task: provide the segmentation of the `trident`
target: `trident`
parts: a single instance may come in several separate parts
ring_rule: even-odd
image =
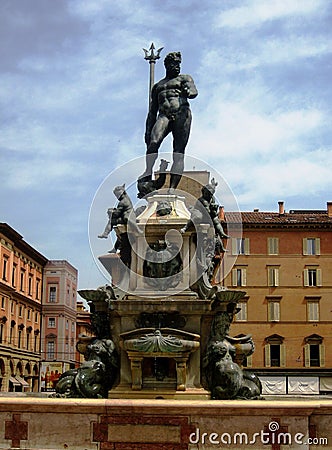
[[[151,96],[152,88],[154,84],[154,71],[156,60],[160,58],[160,52],[162,51],[163,47],[159,48],[156,53],[154,52],[155,48],[154,44],[152,43],[149,50],[150,52],[150,55],[147,50],[143,48],[143,50],[145,54],[145,60],[148,60],[150,65],[150,75],[149,96],[149,107],[150,109],[151,101]]]

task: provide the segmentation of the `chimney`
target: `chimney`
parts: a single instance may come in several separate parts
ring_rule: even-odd
[[[219,211],[218,216],[220,221],[223,222],[225,221],[225,219],[224,206],[219,206]]]
[[[284,201],[280,201],[278,202],[279,208],[279,215],[283,215],[285,213],[284,208]]]
[[[255,212],[259,212],[259,208],[256,208],[252,211]]]
[[[328,201],[330,202],[327,202],[327,214],[329,218],[332,218],[332,201]]]

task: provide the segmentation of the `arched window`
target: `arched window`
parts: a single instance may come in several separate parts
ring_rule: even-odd
[[[316,334],[311,334],[313,335],[307,336],[304,340],[304,367],[325,367],[325,347],[323,341],[323,337]]]
[[[284,342],[284,337],[279,335],[275,334],[265,338],[265,367],[286,367],[286,350]]]

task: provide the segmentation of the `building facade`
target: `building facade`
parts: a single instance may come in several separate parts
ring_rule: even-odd
[[[6,223],[0,223],[0,262],[1,266],[0,281],[0,391],[10,392],[15,391],[38,391],[40,364],[41,336],[41,317],[42,299],[43,269],[47,262],[46,258],[24,241],[23,237]]]
[[[76,342],[78,341],[80,336],[93,336],[95,335],[92,329],[91,322],[91,315],[89,309],[85,306],[83,302],[79,301],[77,303],[77,309],[76,332]],[[76,365],[78,366],[85,361],[84,355],[76,349]]]
[[[76,357],[76,327],[77,311],[76,307],[77,299],[77,290],[78,274],[76,269],[68,262],[64,260],[53,260],[47,262],[44,272],[43,307],[42,349],[41,380],[41,390],[54,390],[56,384],[61,374],[68,369],[75,367]]]
[[[242,234],[229,239],[223,267],[227,266],[227,259],[233,258],[231,269],[223,276],[221,269],[218,280],[228,288],[246,291],[246,296],[239,306],[241,307],[231,328],[232,336],[251,334],[256,346],[255,352],[247,361],[247,366],[251,367],[260,375],[266,394],[312,394],[332,392],[332,203],[328,201],[326,210],[295,210],[285,211],[283,202],[279,202],[279,212],[241,212]],[[238,219],[231,213],[226,212],[225,219],[229,227],[236,226]]]

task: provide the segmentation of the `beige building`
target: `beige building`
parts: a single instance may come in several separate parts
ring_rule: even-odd
[[[94,336],[94,334],[91,325],[91,321],[90,319],[91,315],[89,309],[85,306],[83,302],[79,301],[77,303],[77,309],[76,332],[76,343],[78,340],[80,335],[89,336]],[[84,356],[76,350],[76,364],[78,365],[84,362]]]
[[[42,297],[43,269],[47,262],[46,258],[28,244],[18,232],[5,223],[0,223],[0,263],[1,267],[0,278],[0,390],[5,392],[16,391],[38,391],[38,386],[40,362],[41,315]]]
[[[43,311],[42,343],[41,390],[53,390],[61,374],[68,369],[75,367],[76,355],[76,347],[77,290],[78,274],[76,269],[68,262],[64,260],[53,260],[48,262],[44,270]]]
[[[283,202],[279,202],[279,212],[242,212],[242,237],[236,236],[229,240],[225,260],[235,258],[235,263],[224,279],[218,278],[227,288],[243,290],[247,293],[231,329],[232,336],[243,334],[252,334],[256,347],[255,353],[248,358],[247,365],[253,368],[261,377],[266,393],[276,394],[287,393],[306,394],[332,392],[332,203],[328,201],[326,210],[291,210],[286,213]],[[225,217],[229,230],[237,219],[232,213],[226,211]]]

